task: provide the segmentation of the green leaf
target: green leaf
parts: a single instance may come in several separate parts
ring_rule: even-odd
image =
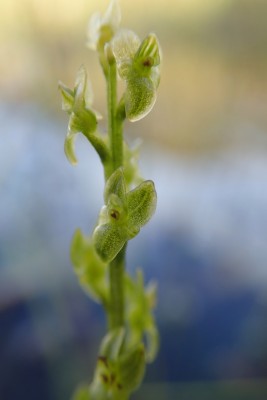
[[[140,228],[146,224],[150,219],[154,213],[156,208],[157,197],[153,181],[147,180],[142,183],[135,189],[127,193],[126,198],[128,209],[128,213],[129,229],[136,228]]]
[[[93,234],[93,239],[96,251],[102,260],[108,263],[113,260],[122,248],[128,238],[127,230],[122,226],[117,226],[113,224],[109,223],[97,226]]]

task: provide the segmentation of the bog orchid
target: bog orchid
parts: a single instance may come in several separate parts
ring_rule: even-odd
[[[111,0],[109,6],[103,16],[98,13],[94,14],[90,20],[88,34],[88,46],[97,51],[107,86],[107,133],[99,133],[98,128],[99,113],[93,109],[93,93],[85,68],[80,67],[73,90],[61,83],[59,85],[62,97],[62,108],[69,116],[69,124],[64,149],[67,157],[72,164],[77,163],[74,146],[74,142],[78,133],[82,133],[96,150],[103,166],[105,183],[103,194],[104,200],[92,235],[86,235],[78,228],[72,239],[70,255],[74,270],[83,289],[91,298],[102,305],[106,313],[108,331],[101,343],[95,370],[91,383],[81,387],[74,393],[73,400],[129,400],[132,393],[141,384],[145,371],[146,363],[153,362],[158,350],[159,337],[153,313],[156,302],[156,285],[152,282],[145,286],[143,275],[140,269],[133,278],[125,269],[125,258],[128,242],[135,237],[150,220],[156,209],[157,197],[154,183],[141,177],[137,164],[139,147],[131,148],[125,141],[123,131],[125,120],[136,121],[146,116],[155,104],[160,77],[160,47],[155,34],[149,34],[142,42],[133,31],[119,28],[121,16],[118,0]],[[125,81],[126,89],[118,101],[117,82],[118,76]]]

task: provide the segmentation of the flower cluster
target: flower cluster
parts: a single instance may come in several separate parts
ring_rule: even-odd
[[[153,182],[148,180],[143,182],[133,190],[126,192],[126,184],[122,168],[118,168],[111,176],[106,183],[104,195],[105,204],[100,213],[98,224],[94,231],[93,238],[96,250],[102,260],[108,262],[112,261],[127,241],[135,237],[143,226],[147,223],[154,213],[156,206],[156,193]]]
[[[144,117],[150,112],[154,105],[156,100],[156,94],[160,78],[160,49],[156,34],[149,34],[142,42],[139,38],[133,31],[119,28],[121,17],[120,9],[117,0],[112,0],[105,14],[102,17],[99,13],[95,13],[90,20],[88,31],[88,45],[90,48],[98,51],[101,59],[103,58],[103,53],[105,46],[109,43],[116,60],[119,75],[126,83],[126,90],[124,96],[126,117],[131,121],[137,121]]]

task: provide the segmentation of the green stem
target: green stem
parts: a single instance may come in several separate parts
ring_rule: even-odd
[[[123,165],[123,121],[121,117],[121,113],[117,113],[117,72],[116,63],[114,58],[110,57],[109,62],[107,82],[108,86],[108,132],[110,143],[112,159],[112,172]]]
[[[115,258],[109,265],[110,289],[109,318],[109,330],[115,329],[124,325],[124,268],[125,260],[126,244],[122,249]]]
[[[112,164],[109,174],[113,173],[119,167],[123,166],[123,123],[124,117],[121,111],[121,106],[118,107],[117,102],[117,71],[115,59],[110,49],[107,49],[108,71],[107,75],[108,107],[108,131]],[[124,270],[126,243],[123,248],[109,265],[109,269],[110,295],[108,313],[108,320],[109,330],[111,330],[124,325]]]

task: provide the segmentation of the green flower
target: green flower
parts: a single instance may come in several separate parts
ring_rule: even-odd
[[[144,117],[150,112],[154,105],[156,100],[157,90],[160,79],[160,50],[158,40],[154,34],[150,34],[141,42],[137,35],[133,32],[129,30],[120,30],[115,36],[112,41],[112,48],[116,61],[119,75],[126,83],[126,90],[124,95],[126,116],[131,121],[137,121]]]
[[[127,241],[135,237],[143,226],[148,222],[154,213],[156,206],[157,197],[153,182],[148,180],[143,182],[134,189],[126,193],[126,184],[122,168],[119,168],[111,175],[106,184],[104,195],[105,205],[101,210],[98,224],[93,234],[93,239],[97,253],[103,261],[108,262],[112,261],[122,248]]]
[[[106,146],[102,138],[94,134],[97,128],[98,119],[101,119],[101,115],[92,108],[93,96],[92,88],[90,82],[87,78],[87,74],[84,66],[81,66],[77,74],[75,84],[74,90],[68,89],[63,83],[59,82],[59,87],[62,97],[62,109],[67,112],[70,116],[67,135],[65,140],[64,149],[67,157],[71,164],[76,164],[77,162],[74,147],[74,143],[77,133],[83,133],[95,148],[98,153],[103,160],[108,158]]]
[[[97,399],[104,400],[108,399],[113,400],[128,400],[130,393],[137,389],[141,382],[145,371],[145,356],[144,347],[142,343],[136,345],[129,348],[124,348],[125,330],[121,328],[109,332],[104,338],[102,342],[96,370],[94,378],[89,390],[89,399]]]
[[[105,43],[109,42],[112,38],[119,27],[121,19],[121,14],[119,5],[117,0],[111,0],[109,5],[103,17],[99,12],[94,13],[91,18],[89,22],[88,29],[88,39],[87,43],[88,47],[94,50],[103,50]]]

